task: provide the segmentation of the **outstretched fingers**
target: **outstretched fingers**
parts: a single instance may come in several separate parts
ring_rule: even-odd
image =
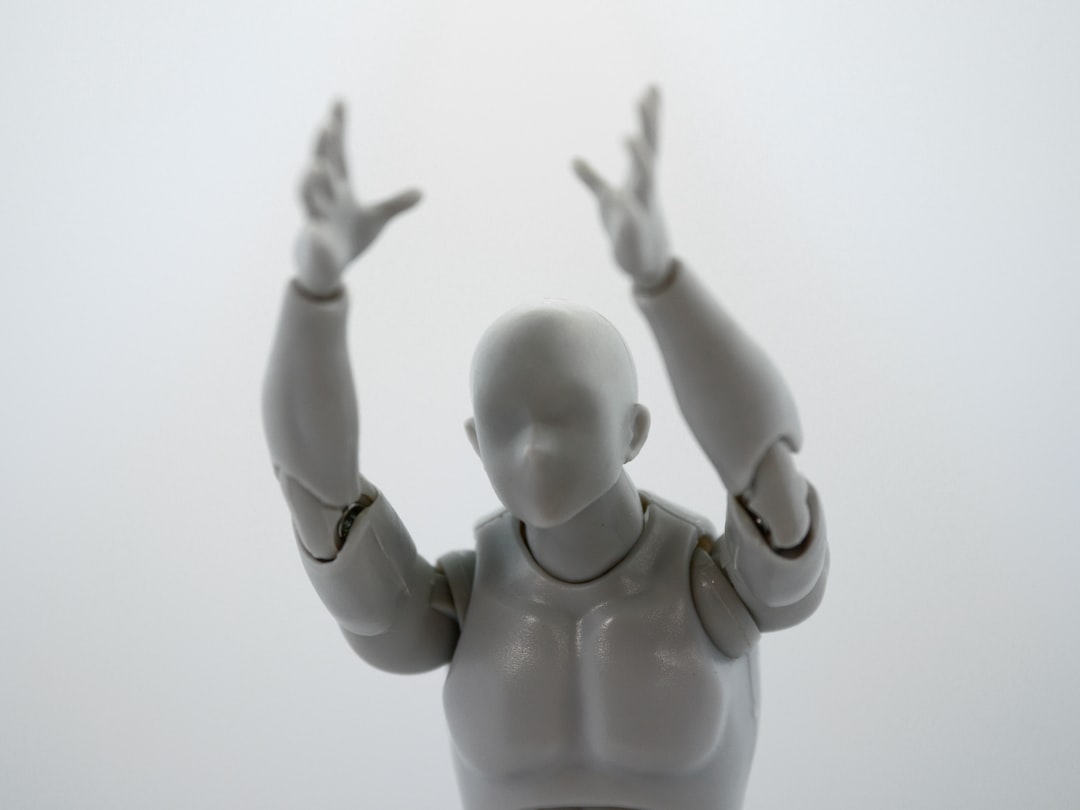
[[[655,154],[645,143],[641,136],[627,139],[626,143],[631,159],[631,166],[628,184],[630,192],[644,205],[648,205],[652,197],[655,173]]]
[[[343,103],[339,101],[333,105],[328,123],[321,129],[316,141],[315,154],[317,160],[324,161],[332,171],[341,179],[347,178],[348,174],[344,146],[345,110]]]
[[[608,203],[614,194],[613,188],[604,178],[583,159],[577,158],[572,162],[573,171],[593,193],[601,204]]]
[[[416,189],[408,189],[372,206],[371,210],[376,220],[383,224],[399,214],[415,206],[422,198],[421,192]]]
[[[581,180],[594,194],[598,202],[601,220],[609,234],[614,234],[618,222],[624,220],[629,199],[626,194],[612,186],[604,178],[582,159],[575,159],[573,163],[574,171]]]
[[[306,172],[300,183],[300,197],[307,215],[313,219],[324,219],[330,216],[335,204],[335,189],[328,167],[324,161],[316,160]]]
[[[651,86],[646,91],[639,103],[638,107],[642,138],[645,144],[654,155],[658,151],[659,139],[660,94],[657,87]]]

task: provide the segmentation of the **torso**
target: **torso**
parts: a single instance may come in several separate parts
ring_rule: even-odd
[[[533,560],[512,517],[504,514],[478,528],[475,578],[462,633],[444,688],[444,703],[454,745],[460,783],[466,810],[502,810],[583,805],[672,810],[732,810],[740,806],[756,736],[754,653],[734,661],[726,658],[711,644],[699,622],[690,592],[689,565],[699,535],[695,525],[655,503],[647,509],[644,533],[624,560],[599,579],[576,585],[550,578]]]

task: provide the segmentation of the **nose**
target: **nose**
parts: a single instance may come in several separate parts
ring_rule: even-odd
[[[519,457],[522,463],[530,466],[541,463],[556,454],[558,447],[558,439],[554,432],[542,425],[534,423],[525,428],[522,433],[519,450]]]

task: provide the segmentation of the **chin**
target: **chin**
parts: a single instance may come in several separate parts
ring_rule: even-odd
[[[573,515],[542,513],[537,513],[533,512],[525,516],[518,516],[525,524],[532,528],[541,529],[552,529],[568,521]]]
[[[557,527],[567,522],[579,514],[592,503],[594,499],[582,503],[564,496],[551,498],[547,503],[534,500],[526,504],[519,504],[520,509],[511,509],[511,512],[528,526],[539,529],[549,529]]]
[[[534,505],[530,505],[510,510],[516,517],[528,526],[539,529],[548,529],[553,528],[569,520],[573,515],[568,513],[564,510],[545,509]]]

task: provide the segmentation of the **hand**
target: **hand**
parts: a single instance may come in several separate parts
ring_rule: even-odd
[[[658,142],[659,93],[656,88],[650,88],[639,103],[641,132],[626,141],[632,159],[627,181],[619,188],[613,187],[583,160],[577,159],[572,163],[576,174],[592,191],[598,200],[602,222],[610,238],[615,260],[641,290],[656,288],[667,278],[671,259],[666,231],[660,214],[655,186],[655,171]]]
[[[297,281],[307,292],[317,296],[330,296],[340,289],[342,276],[346,267],[372,243],[390,219],[415,205],[422,198],[418,190],[404,191],[380,203],[369,206],[361,205],[354,196],[349,182],[343,144],[344,128],[344,106],[338,102],[333,108],[329,122],[322,128],[318,136],[311,162],[301,182],[300,194],[307,216],[307,220],[298,239],[296,249],[298,266]]]

